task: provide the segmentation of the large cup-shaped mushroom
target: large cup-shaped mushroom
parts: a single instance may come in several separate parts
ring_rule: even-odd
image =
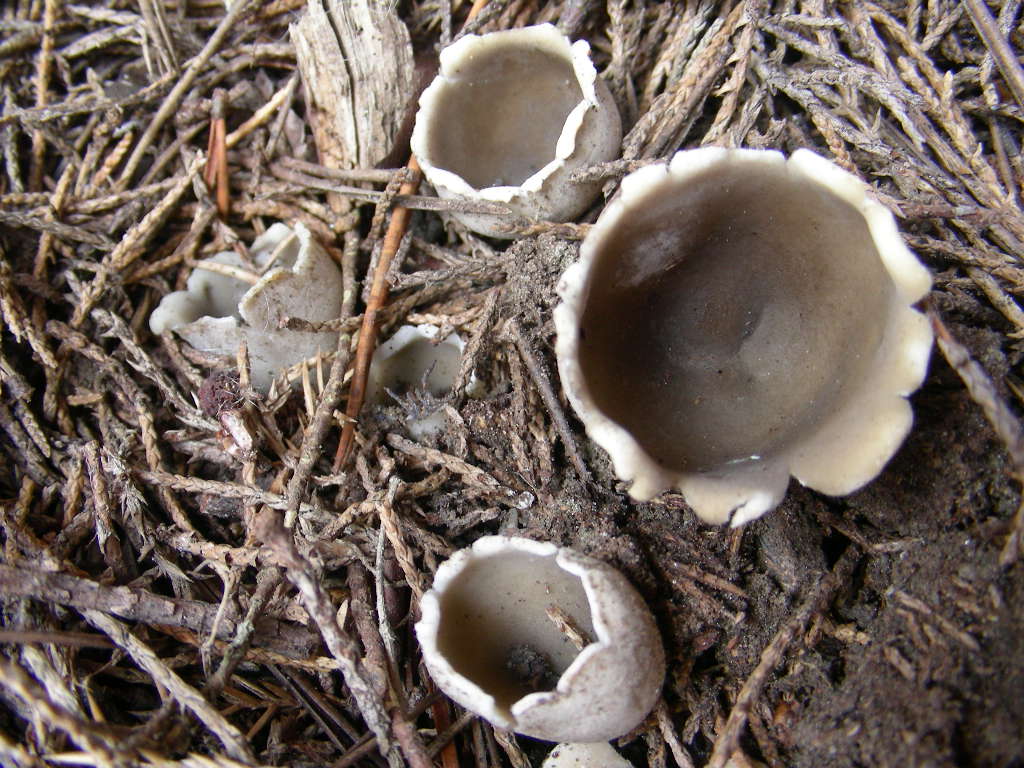
[[[518,215],[565,222],[581,214],[600,192],[600,184],[574,184],[568,179],[574,170],[617,157],[621,140],[621,121],[613,100],[589,58],[589,43],[580,40],[573,44],[549,23],[483,35],[467,35],[441,52],[439,75],[422,94],[411,144],[426,177],[442,197],[506,203]],[[509,237],[508,220],[488,214],[456,213],[456,217],[471,230],[497,237]]]
[[[807,486],[831,495],[848,494],[873,479],[900,445],[913,421],[907,397],[924,379],[933,339],[927,319],[910,306],[930,290],[930,275],[902,242],[890,212],[870,198],[860,180],[810,151],[800,150],[787,160],[777,151],[706,149],[678,152],[669,164],[646,167],[624,178],[620,198],[609,205],[583,244],[579,261],[564,273],[558,288],[562,301],[555,311],[559,368],[566,393],[594,441],[610,453],[618,477],[632,482],[631,495],[642,500],[675,486],[703,520],[740,525],[775,507],[782,500],[791,474]]]
[[[521,538],[494,536],[478,539],[471,548],[458,552],[438,569],[432,589],[424,595],[416,631],[426,666],[439,688],[455,701],[499,727],[550,741],[597,742],[619,737],[644,720],[658,698],[665,670],[664,654],[657,628],[642,598],[618,571],[599,561],[566,548]],[[580,651],[556,622],[566,618],[591,641]]]

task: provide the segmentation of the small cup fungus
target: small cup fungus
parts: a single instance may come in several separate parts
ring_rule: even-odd
[[[422,95],[410,144],[426,176],[441,197],[506,203],[515,212],[526,217],[567,221],[581,214],[600,192],[600,184],[574,184],[568,179],[575,170],[617,157],[621,146],[621,120],[608,88],[597,76],[585,40],[572,44],[549,23],[483,35],[466,35],[440,53],[440,73]],[[488,236],[509,237],[501,219],[489,214],[454,213],[465,226]]]
[[[246,265],[234,251],[221,252],[199,264],[188,278],[187,289],[166,295],[151,315],[149,325],[154,334],[171,329],[200,351],[234,357],[242,340],[247,343],[253,387],[267,391],[274,377],[287,368],[305,359],[334,349],[338,335],[278,328],[281,318],[294,317],[313,322],[322,322],[338,318],[342,300],[342,278],[337,266],[303,224],[296,224],[294,230],[278,222],[254,241],[250,250],[253,262],[262,273],[249,282],[226,273],[232,270],[246,271]],[[225,273],[204,268],[205,264],[227,266]]]
[[[892,213],[868,197],[861,181],[810,151],[799,150],[788,161],[777,151],[706,149],[678,152],[670,163],[645,167],[624,179],[620,198],[609,205],[582,245],[579,261],[567,270],[557,287],[563,302],[555,310],[559,369],[565,391],[593,440],[610,453],[618,477],[632,482],[631,495],[642,500],[675,486],[702,519],[739,525],[775,507],[782,500],[791,474],[806,486],[834,496],[850,493],[874,478],[900,445],[913,421],[907,397],[924,379],[933,339],[927,319],[910,306],[930,290],[930,275],[901,241]]]
[[[607,742],[596,742],[594,743],[565,743],[557,745],[546,758],[541,768],[633,768],[632,764],[619,755]]]
[[[438,569],[432,589],[424,595],[416,631],[427,668],[440,689],[458,703],[498,726],[547,741],[603,742],[625,734],[642,721],[658,698],[665,670],[664,653],[654,621],[641,597],[620,573],[604,563],[553,544],[512,537],[493,536],[480,539],[470,548],[456,553]],[[593,640],[579,650],[564,629],[565,621]]]
[[[460,367],[464,342],[457,333],[452,333],[439,342],[434,342],[439,328],[429,325],[417,326],[407,325],[401,327],[392,337],[378,347],[373,356],[367,382],[367,402],[374,404],[386,404],[390,402],[389,392],[397,394],[423,386],[427,393],[434,398],[441,398],[450,392],[455,383]],[[435,435],[443,430],[445,422],[443,413],[431,408],[416,417],[407,420],[406,424],[412,437],[418,440]],[[436,408],[436,399],[432,405]]]

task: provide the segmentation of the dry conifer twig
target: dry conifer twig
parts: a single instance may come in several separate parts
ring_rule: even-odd
[[[146,129],[129,158],[118,180],[117,187],[123,190],[130,184],[146,152],[166,122],[178,108],[183,98],[195,82],[202,70],[217,51],[237,23],[253,4],[250,0],[235,0],[199,54],[190,61],[187,68],[177,81]]]
[[[964,6],[1007,82],[1019,105],[1024,107],[1024,70],[1011,46],[1002,34],[990,12],[982,0],[963,0]]]
[[[121,272],[143,254],[145,245],[154,237],[159,227],[164,223],[204,166],[205,158],[198,157],[193,160],[188,169],[168,191],[158,204],[137,224],[131,228],[117,245],[105,258],[94,280],[87,284],[72,317],[70,325],[72,329],[79,329],[106,289],[112,272]],[[239,0],[238,5],[244,5],[246,0]]]
[[[386,439],[389,446],[409,456],[418,458],[428,464],[439,465],[462,477],[472,487],[488,495],[495,495],[505,504],[521,508],[527,498],[532,500],[532,494],[518,494],[513,490],[504,486],[492,475],[460,458],[436,449],[423,446],[396,434],[389,434]]]
[[[169,626],[180,626],[204,634],[211,630],[217,609],[214,605],[196,600],[164,597],[138,587],[109,586],[68,574],[47,572],[30,568],[0,565],[0,592],[6,597],[22,597],[52,602],[82,610],[98,610],[140,623]],[[257,645],[287,654],[299,656],[311,653],[317,646],[317,635],[301,625],[286,623],[269,616],[258,618],[259,634]],[[231,612],[221,624],[218,635],[221,639],[230,639],[242,618]]]
[[[287,508],[284,523],[287,528],[292,527],[298,513],[301,500],[306,490],[309,478],[315,463],[321,456],[323,440],[332,421],[336,407],[341,398],[344,376],[348,364],[351,336],[347,331],[339,335],[327,383],[317,404],[315,412],[306,429],[302,440],[300,457],[287,489]],[[355,276],[355,263],[359,239],[354,232],[348,232],[346,236],[342,267],[343,281],[343,298],[338,323],[344,323],[349,319],[354,309],[356,297]]]
[[[567,454],[582,482],[591,483],[591,476],[578,450],[575,439],[560,403],[551,385],[550,380],[537,359],[519,325],[515,320],[511,319],[508,324],[513,341],[541,397],[551,416]]]
[[[220,740],[231,757],[250,764],[254,762],[254,757],[244,735],[233,725],[194,688],[163,662],[151,648],[133,635],[126,625],[99,611],[89,609],[81,612],[88,622],[103,632],[157,682],[167,690],[182,707],[191,711],[198,721],[211,730]]]
[[[257,587],[252,595],[244,617],[237,625],[235,634],[229,646],[225,649],[220,663],[214,675],[210,678],[203,692],[208,695],[215,695],[223,690],[237,666],[246,656],[256,632],[256,620],[263,610],[272,593],[280,582],[282,575],[278,568],[266,568],[257,575]],[[212,646],[216,646],[215,638]]]
[[[396,477],[392,476],[389,481],[387,491],[380,494],[375,505],[382,531],[391,545],[407,583],[415,597],[414,606],[418,606],[424,592],[419,573],[416,568],[412,551],[404,539],[395,507],[395,499],[401,484],[400,480]]]
[[[370,363],[376,346],[378,327],[377,323],[378,315],[388,298],[387,277],[391,268],[391,262],[401,246],[410,217],[410,209],[398,205],[393,211],[383,243],[380,256],[373,276],[370,293],[364,313],[345,413],[347,418],[335,457],[333,471],[337,472],[349,459],[354,439],[356,420],[362,407],[365,396]],[[416,156],[410,156],[407,167],[407,179],[399,191],[399,195],[414,195],[418,189],[421,177],[421,170]],[[467,24],[475,18],[487,4],[488,0],[476,0],[470,10],[467,20]]]
[[[49,101],[49,82],[53,64],[54,28],[60,3],[56,0],[46,0],[44,5],[43,22],[41,33],[41,44],[37,58],[35,84],[37,108],[45,108]],[[42,131],[37,129],[32,136],[32,163],[30,172],[29,189],[35,191],[39,190],[42,184],[45,141]]]
[[[88,751],[97,762],[98,768],[110,768],[126,765],[128,756],[120,754],[111,747],[109,740],[102,737],[96,731],[96,724],[84,722],[54,702],[50,698],[29,676],[22,668],[5,660],[0,660],[0,684],[27,703],[49,726],[63,731],[76,743]]]
[[[351,596],[350,612],[355,626],[366,653],[366,658],[378,695],[382,697],[386,694],[388,685],[388,670],[390,662],[380,632],[373,620],[374,609],[372,604],[367,569],[358,561],[351,564],[347,570],[347,583]]]
[[[276,512],[265,508],[253,522],[253,531],[257,539],[272,549],[287,572],[288,577],[298,589],[300,600],[321,633],[329,651],[339,663],[347,686],[351,692],[366,723],[375,736],[382,753],[387,754],[391,747],[389,718],[366,672],[357,644],[339,625],[330,599],[308,560],[299,553],[291,531],[283,526]]]

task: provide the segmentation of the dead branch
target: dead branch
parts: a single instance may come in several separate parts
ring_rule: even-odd
[[[184,627],[199,633],[208,633],[213,626],[217,606],[199,601],[165,597],[136,587],[111,587],[71,575],[33,570],[28,568],[0,565],[0,593],[5,597],[22,597],[69,606],[81,611],[94,610],[113,614],[122,618],[147,624],[177,626]],[[318,646],[317,636],[306,629],[265,615],[255,620],[258,633],[254,639],[256,645],[300,658],[310,656]],[[230,640],[243,617],[229,612],[221,623],[216,637]]]

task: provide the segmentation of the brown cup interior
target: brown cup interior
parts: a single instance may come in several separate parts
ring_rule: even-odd
[[[895,287],[879,256],[863,215],[834,193],[782,166],[739,159],[727,159],[683,182],[670,176],[645,195],[598,246],[580,326],[580,363],[588,389],[601,411],[629,431],[651,457],[671,471],[717,471],[733,464],[772,457],[812,431],[869,377],[884,331]]]

